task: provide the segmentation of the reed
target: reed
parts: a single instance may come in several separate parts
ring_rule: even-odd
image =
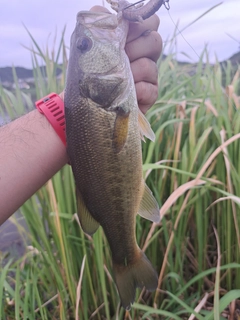
[[[161,223],[156,225],[137,217],[137,240],[159,273],[159,286],[157,291],[151,294],[138,291],[135,303],[129,313],[120,308],[118,295],[112,278],[111,257],[106,239],[101,229],[92,237],[85,235],[80,228],[76,210],[74,182],[70,166],[66,166],[59,172],[40,190],[22,206],[21,212],[29,228],[29,241],[25,255],[17,261],[10,261],[5,265],[1,264],[0,283],[0,319],[190,319],[224,319],[239,301],[240,295],[240,161],[240,134],[240,69],[235,70],[229,62],[223,67],[216,61],[215,65],[204,64],[203,59],[208,57],[205,49],[196,65],[179,65],[170,53],[166,59],[159,60],[159,98],[147,114],[156,135],[156,141],[143,143],[143,175],[158,201],[162,204],[160,212],[162,217]],[[16,89],[13,93],[0,87],[0,117],[13,119],[34,107],[32,101],[52,91],[61,92],[64,87],[66,71],[67,51],[63,33],[57,50],[42,50],[30,34],[33,43],[32,56],[36,90],[32,93],[24,92],[19,89],[16,75],[13,67]],[[61,76],[57,80],[56,73],[57,66],[63,70]],[[43,73],[41,66],[42,60],[46,66],[46,74]]]

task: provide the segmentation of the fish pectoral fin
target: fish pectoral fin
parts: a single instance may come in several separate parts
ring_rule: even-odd
[[[144,136],[151,140],[151,141],[155,141],[155,135],[150,125],[150,124],[144,115],[139,108],[138,116],[138,120],[140,132],[141,139],[145,142]]]
[[[159,206],[151,191],[145,183],[143,195],[141,200],[140,207],[138,213],[141,216],[153,222],[158,223],[160,220],[160,215]]]
[[[129,113],[117,112],[117,114],[114,125],[113,135],[112,142],[112,146],[116,153],[119,153],[123,148],[126,142],[128,135],[129,117]]]
[[[81,226],[84,232],[89,235],[93,235],[97,230],[99,226],[99,224],[92,216],[88,210],[83,200],[81,193],[77,190],[76,192],[77,202],[77,206],[78,214]]]

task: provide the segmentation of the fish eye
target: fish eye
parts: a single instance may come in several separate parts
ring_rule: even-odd
[[[84,38],[79,38],[77,41],[77,48],[82,52],[80,53],[85,53],[91,49],[92,47],[92,41],[91,39],[87,37],[82,37]]]

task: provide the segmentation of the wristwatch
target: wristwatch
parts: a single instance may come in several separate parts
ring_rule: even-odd
[[[50,93],[50,94],[46,96],[35,102],[35,105],[37,109],[38,109],[40,113],[44,114],[66,147],[66,141],[65,124],[64,103],[62,99],[55,93]]]

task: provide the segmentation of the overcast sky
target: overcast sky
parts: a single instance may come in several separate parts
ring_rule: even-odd
[[[89,10],[94,4],[103,5],[103,0],[13,0],[0,0],[0,67],[15,65],[18,66],[31,67],[31,54],[21,45],[31,46],[31,41],[26,31],[23,26],[24,23],[39,45],[44,48],[48,42],[50,49],[53,42],[56,28],[59,36],[65,24],[67,27],[65,41],[68,46],[71,34],[74,28],[76,15],[79,10]],[[208,45],[210,53],[210,61],[214,62],[216,53],[218,60],[227,59],[233,54],[240,50],[239,46],[240,40],[240,0],[227,0],[184,31],[183,32],[184,40],[182,36],[178,34],[177,41],[178,60],[186,60],[184,54],[188,54],[193,61],[197,61],[205,45]],[[158,14],[161,20],[161,24],[159,30],[164,42],[173,34],[175,28],[174,24],[179,23],[179,29],[182,29],[220,1],[216,0],[170,0],[170,4],[171,8],[169,12],[163,7],[159,10]],[[236,42],[228,36],[228,34],[237,40]]]

